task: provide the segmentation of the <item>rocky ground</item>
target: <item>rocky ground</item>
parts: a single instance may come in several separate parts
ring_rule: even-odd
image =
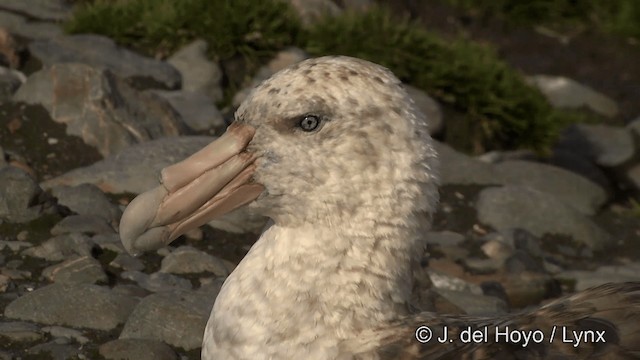
[[[231,109],[218,109],[214,104],[222,95],[220,67],[205,57],[206,43],[195,41],[163,61],[144,57],[119,47],[108,39],[93,35],[63,36],[57,22],[69,16],[71,8],[56,0],[23,1],[0,0],[0,165],[0,359],[98,359],[198,359],[204,325],[221,284],[253,242],[266,220],[240,211],[186,236],[168,247],[135,259],[124,252],[116,230],[124,206],[137,194],[156,185],[158,170],[205,146],[226,127]],[[471,158],[439,142],[442,170],[441,204],[429,240],[417,300],[423,308],[452,313],[493,314],[529,307],[563,294],[606,282],[640,281],[640,208],[628,200],[640,191],[640,113],[633,91],[601,94],[597,81],[584,85],[570,72],[550,76],[521,67],[556,106],[584,107],[611,119],[611,125],[577,125],[566,129],[549,159],[525,151],[497,152]],[[437,139],[446,130],[447,118],[438,104],[417,88],[409,91],[430,118]],[[286,49],[260,71],[253,82],[307,56],[300,49]],[[247,91],[240,91],[233,102],[238,104]],[[593,67],[587,56],[576,61]]]

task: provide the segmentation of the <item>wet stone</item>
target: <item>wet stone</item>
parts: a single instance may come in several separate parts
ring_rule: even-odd
[[[88,343],[89,339],[83,335],[81,331],[69,328],[58,326],[47,326],[42,328],[42,331],[49,334],[53,337],[58,338],[65,338],[76,342],[82,344]]]
[[[57,338],[51,341],[41,344],[36,345],[28,349],[27,352],[28,354],[40,356],[47,356],[51,359],[56,360],[65,360],[73,358],[78,358],[80,352],[77,346],[71,345],[69,340],[64,338]]]

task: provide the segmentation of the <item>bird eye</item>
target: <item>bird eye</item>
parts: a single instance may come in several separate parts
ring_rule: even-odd
[[[320,122],[321,122],[319,117],[315,115],[305,115],[300,121],[298,125],[303,131],[307,132],[311,132],[319,128]]]

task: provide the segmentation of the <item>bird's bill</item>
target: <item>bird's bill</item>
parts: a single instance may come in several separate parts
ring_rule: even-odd
[[[255,134],[255,129],[249,125],[233,123],[222,136],[186,159],[163,169],[161,173],[161,184],[155,188],[139,195],[128,205],[121,219],[119,231],[123,245],[129,253],[135,254],[165,246],[182,234],[255,200],[264,190],[264,186],[252,182],[251,178],[255,170],[254,155],[244,150]]]

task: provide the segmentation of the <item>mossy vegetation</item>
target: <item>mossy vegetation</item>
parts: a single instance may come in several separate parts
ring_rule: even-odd
[[[360,57],[386,66],[404,81],[425,90],[432,96],[464,115],[462,121],[448,129],[447,138],[456,140],[453,146],[471,152],[481,152],[493,149],[530,148],[544,151],[565,122],[581,118],[554,111],[539,92],[526,84],[521,74],[499,59],[492,49],[462,40],[451,41],[442,39],[406,19],[398,19],[382,8],[374,8],[366,13],[349,13],[336,17],[328,17],[309,28],[302,28],[289,4],[276,0],[257,2],[250,0],[97,0],[81,6],[66,26],[67,31],[73,33],[96,33],[108,36],[123,45],[162,57],[196,38],[202,38],[208,41],[212,58],[216,60],[239,59],[255,66],[278,50],[291,45],[299,46],[315,56],[338,54]],[[229,84],[233,91],[240,80],[230,79]]]
[[[524,1],[518,0],[443,0],[449,3],[488,18],[498,17],[511,24],[540,25],[563,28],[594,27],[604,31],[632,37],[640,38],[640,1],[636,0],[531,0]]]
[[[147,53],[162,56],[169,54],[181,46],[197,38],[202,38],[208,42],[212,56],[218,58],[229,58],[239,54],[256,61],[260,56],[270,56],[277,50],[292,43],[299,27],[295,13],[287,4],[274,0],[267,0],[258,2],[250,0],[95,0],[79,6],[73,18],[65,24],[65,28],[69,33],[89,32],[106,35],[119,43]]]

